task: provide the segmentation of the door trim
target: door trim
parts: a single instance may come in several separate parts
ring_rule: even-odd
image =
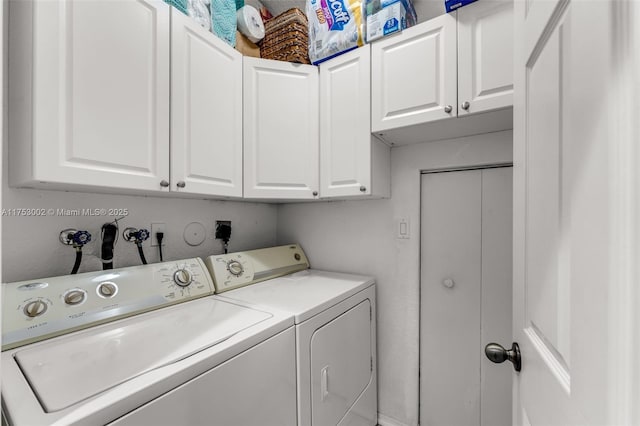
[[[427,174],[454,172],[462,171],[479,170],[501,168],[513,167],[513,162],[507,162],[505,163],[500,163],[490,164],[478,166],[474,166],[451,168],[439,168],[423,170],[419,173],[422,175]]]

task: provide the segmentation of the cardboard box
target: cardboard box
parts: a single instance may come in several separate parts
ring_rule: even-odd
[[[235,48],[245,56],[260,57],[260,49],[257,45],[250,41],[247,37],[240,33],[241,32],[236,31],[236,44]]]
[[[370,42],[390,34],[403,30],[416,24],[417,17],[411,0],[374,0],[368,2],[366,8],[366,41]]]
[[[478,1],[476,0],[445,0],[445,8],[447,13],[451,12],[461,7],[473,2]]]

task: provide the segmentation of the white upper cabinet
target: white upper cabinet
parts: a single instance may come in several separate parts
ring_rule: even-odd
[[[372,82],[372,132],[378,132],[389,129],[408,126],[455,116],[457,103],[456,90],[457,81],[456,70],[456,20],[454,15],[446,14],[405,30],[401,33],[384,38],[372,44],[372,66],[371,70]]]
[[[319,194],[319,157],[318,70],[315,66],[246,57],[244,57],[244,196],[248,198],[271,199],[310,199],[317,198]]]
[[[15,186],[35,186],[64,189],[70,185],[106,188],[169,191],[160,182],[169,180],[169,27],[170,7],[162,1],[133,0],[129,1],[27,1],[10,1],[9,10],[11,31],[9,37],[9,161],[10,183]]]
[[[446,15],[442,15],[372,44],[372,133],[393,145],[416,143],[505,130],[513,128],[513,2],[509,0],[480,0]]]
[[[171,190],[193,194],[238,197],[242,197],[242,55],[217,37],[177,10],[172,8],[171,95]]]
[[[390,167],[389,148],[371,135],[370,102],[371,79],[370,74],[371,53],[369,44],[320,64],[320,196],[324,198],[335,197],[371,196],[378,197],[389,197],[389,171]]]
[[[461,8],[457,11],[458,17],[458,97],[459,103],[458,116],[513,106],[513,3],[509,1],[485,1],[481,0]]]

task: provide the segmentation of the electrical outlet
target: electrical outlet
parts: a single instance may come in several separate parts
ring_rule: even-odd
[[[215,225],[215,238],[218,239],[223,239],[221,238],[219,229],[221,225],[225,225],[231,228],[231,221],[221,220],[216,220]]]
[[[151,226],[151,246],[158,246],[157,236],[156,236],[158,232],[160,232],[164,233],[164,238],[162,243],[163,247],[165,245],[166,237],[166,224],[164,223],[152,223]]]

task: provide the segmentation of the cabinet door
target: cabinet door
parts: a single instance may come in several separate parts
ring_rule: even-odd
[[[458,10],[458,97],[459,103],[458,112],[459,116],[513,106],[513,1],[478,1]]]
[[[318,128],[318,72],[315,66],[305,65],[247,57],[244,61],[244,194],[246,198],[310,199],[318,196],[319,139]]]
[[[172,26],[171,125],[171,190],[197,194],[242,197],[242,55],[187,16],[173,8],[172,13]]]
[[[13,89],[31,91],[31,107],[15,110],[21,123],[33,130],[22,135],[31,140],[13,140],[18,156],[29,157],[26,161],[32,163],[31,180],[61,185],[74,184],[95,187],[154,190],[169,190],[160,185],[161,180],[169,180],[169,27],[170,7],[162,1],[57,0],[51,1],[15,2],[17,23],[25,23],[28,27],[16,29],[12,39],[14,52],[23,49],[23,57],[11,66],[17,87]],[[34,151],[28,155],[23,155],[29,148]],[[28,148],[18,146],[27,141]],[[30,178],[22,176],[23,183]]]
[[[405,30],[400,34],[384,38],[372,44],[372,131],[377,132],[456,116],[457,97],[456,92],[457,79],[456,74],[456,22],[455,13],[441,16]]]
[[[320,174],[321,185],[320,192],[322,197],[364,195],[371,194],[371,167],[372,147],[370,129],[370,45],[365,46],[321,64],[320,69]]]

